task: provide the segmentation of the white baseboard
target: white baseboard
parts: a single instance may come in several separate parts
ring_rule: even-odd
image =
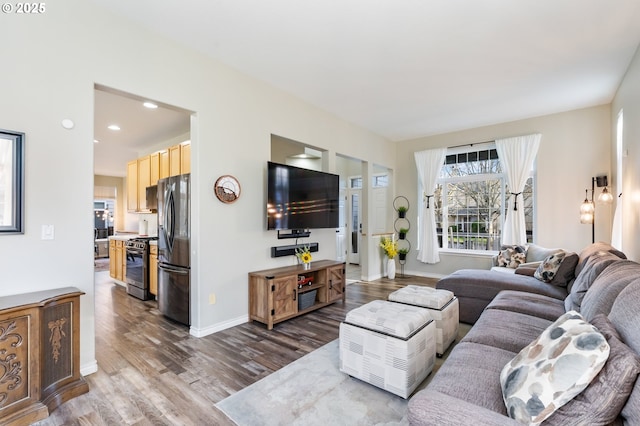
[[[93,361],[80,366],[80,372],[82,376],[86,376],[97,372],[98,370],[98,365],[96,360],[93,360]]]
[[[204,328],[200,328],[190,327],[190,335],[197,337],[202,337],[224,330],[232,327],[238,325],[246,323],[250,320],[248,315],[244,315],[239,317],[209,326]]]

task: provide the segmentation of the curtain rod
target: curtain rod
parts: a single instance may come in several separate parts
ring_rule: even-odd
[[[495,141],[496,140],[491,140],[489,141],[479,142],[463,144],[454,146],[446,147],[450,149],[455,148],[468,146],[471,147],[475,145],[485,144],[490,143],[494,143]]]

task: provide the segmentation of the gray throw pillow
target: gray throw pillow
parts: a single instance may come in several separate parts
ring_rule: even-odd
[[[546,248],[539,246],[535,244],[529,244],[527,248],[527,252],[526,261],[527,263],[532,262],[541,261],[550,255],[562,249],[556,248]]]
[[[562,250],[560,250],[546,257],[538,267],[534,275],[534,277],[541,281],[549,283],[555,278],[556,274],[560,267],[567,253]]]
[[[566,287],[571,280],[575,279],[575,269],[578,263],[579,258],[577,254],[572,252],[568,252],[562,261],[560,266],[550,283],[557,286]]]
[[[544,424],[568,426],[575,425],[602,425],[609,424],[617,418],[628,398],[640,373],[640,358],[627,345],[622,342],[618,333],[607,317],[603,315],[597,315],[591,323],[604,335],[610,347],[610,352],[607,361],[602,369],[585,390],[552,414]]]

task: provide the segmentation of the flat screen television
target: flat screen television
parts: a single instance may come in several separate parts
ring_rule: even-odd
[[[338,175],[281,164],[268,162],[267,193],[267,230],[299,230],[325,228],[337,228],[339,224],[338,211],[339,207],[339,179]]]

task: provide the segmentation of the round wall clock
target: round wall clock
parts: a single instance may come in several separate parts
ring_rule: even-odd
[[[236,178],[230,175],[224,175],[219,177],[216,181],[214,185],[214,192],[217,198],[224,203],[232,203],[236,201],[240,196],[241,190],[240,184]]]

